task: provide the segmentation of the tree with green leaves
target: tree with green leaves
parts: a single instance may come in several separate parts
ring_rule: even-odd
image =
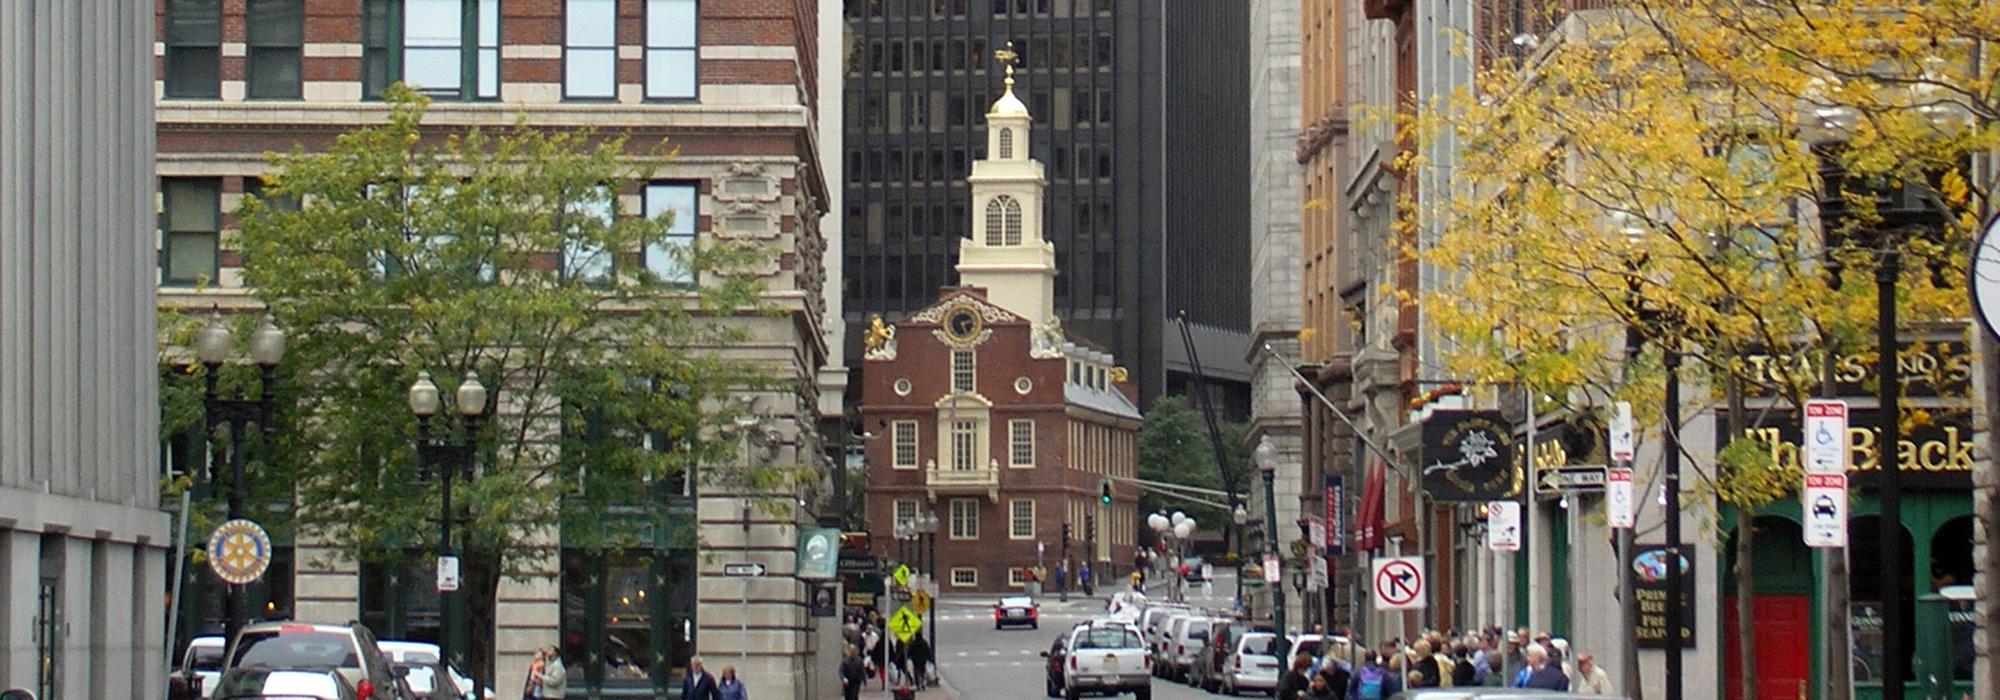
[[[518,120],[510,129],[428,128],[422,122],[428,100],[400,85],[386,92],[387,122],[341,135],[324,149],[268,156],[275,171],[261,197],[247,197],[239,213],[245,283],[293,339],[281,371],[284,424],[257,480],[292,490],[297,532],[357,560],[402,564],[438,548],[439,489],[418,470],[408,389],[425,372],[447,397],[474,373],[491,391],[483,422],[463,437],[475,443],[476,478],[458,482],[453,497],[469,634],[469,668],[491,679],[493,611],[501,578],[543,575],[561,543],[614,549],[630,545],[604,525],[608,517],[652,517],[692,542],[692,524],[666,522],[656,501],[677,478],[766,489],[797,477],[795,468],[737,468],[738,418],[750,407],[726,399],[733,392],[773,387],[756,369],[713,351],[742,339],[728,319],[761,312],[759,282],[745,271],[768,254],[725,237],[688,242],[667,237],[672,211],[643,216],[623,203],[673,154],[661,144],[640,144],[585,129],[539,130]]]
[[[1138,475],[1141,479],[1216,490],[1223,489],[1222,471],[1216,464],[1209,436],[1198,412],[1189,406],[1187,397],[1166,396],[1156,400],[1146,415],[1138,437]],[[1145,491],[1140,500],[1141,513],[1182,511],[1219,533],[1232,526],[1228,512],[1187,501],[1153,491]],[[1229,458],[1239,470],[1248,463],[1248,454],[1241,441],[1247,427],[1239,423],[1226,423],[1221,426],[1223,444]]]

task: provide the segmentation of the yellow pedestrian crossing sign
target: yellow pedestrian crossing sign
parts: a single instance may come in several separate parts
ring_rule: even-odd
[[[932,603],[932,599],[931,595],[924,591],[919,590],[912,593],[911,600],[908,606],[912,609],[919,615],[927,613]]]
[[[907,587],[912,572],[907,564],[898,564],[896,568],[892,572],[891,577],[897,585]]]
[[[920,629],[922,624],[919,615],[906,605],[900,608],[890,616],[887,622],[888,629],[902,642],[908,643],[911,639]]]

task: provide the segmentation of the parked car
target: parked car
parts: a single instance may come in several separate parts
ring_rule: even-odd
[[[285,670],[253,665],[233,668],[219,676],[215,690],[210,697],[214,700],[241,700],[271,698],[283,698],[287,700],[356,700],[363,697],[349,679],[333,668]]]
[[[1276,635],[1270,632],[1253,632],[1242,635],[1231,654],[1221,679],[1222,693],[1229,695],[1237,695],[1244,691],[1274,692],[1279,674],[1279,664],[1274,647]]]
[[[393,671],[407,684],[415,697],[431,700],[462,700],[466,697],[455,681],[440,682],[440,678],[448,677],[449,673],[444,665],[434,662],[394,662],[392,666]]]
[[[376,644],[392,665],[437,664],[442,658],[438,645],[428,642],[392,640],[379,640]],[[458,694],[465,697],[472,697],[473,680],[456,667],[448,667],[448,671],[454,681]],[[490,700],[495,697],[491,687],[484,689],[482,697]]]
[[[223,636],[201,636],[191,640],[184,652],[180,664],[173,674],[189,680],[180,681],[190,684],[199,697],[206,698],[211,695],[221,674],[226,645]]]
[[[1063,678],[1066,654],[1066,645],[1069,634],[1065,633],[1057,636],[1048,650],[1042,653],[1045,660],[1045,686],[1046,694],[1050,697],[1060,697],[1063,692]]]
[[[342,625],[289,622],[266,622],[246,626],[239,632],[223,673],[240,668],[291,669],[335,669],[351,682],[358,699],[414,700],[394,675],[372,632],[360,624]]]
[[[1038,628],[1039,613],[1037,604],[1029,596],[1011,596],[999,598],[993,609],[995,630],[1011,625],[1024,625],[1032,629]]]
[[[1137,627],[1127,623],[1099,619],[1073,628],[1065,645],[1067,650],[1064,668],[1063,696],[1068,700],[1076,700],[1084,693],[1114,695],[1132,691],[1138,700],[1151,700],[1150,659]]]
[[[1175,627],[1190,618],[1198,616],[1196,611],[1181,609],[1170,613],[1161,619],[1155,631],[1151,634],[1143,636],[1149,652],[1154,676],[1165,678],[1171,668],[1171,643]]]
[[[1176,604],[1156,602],[1148,605],[1140,616],[1138,626],[1146,643],[1151,647],[1157,640],[1163,628],[1163,624],[1169,616],[1187,611],[1188,607]]]
[[[1201,650],[1208,642],[1215,619],[1204,615],[1177,619],[1170,635],[1167,658],[1169,666],[1167,673],[1171,679],[1187,681],[1190,670],[1196,662]]]

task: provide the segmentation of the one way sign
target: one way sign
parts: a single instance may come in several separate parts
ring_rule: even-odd
[[[1372,579],[1375,609],[1387,611],[1421,609],[1426,607],[1426,587],[1423,560],[1419,557],[1374,558]]]

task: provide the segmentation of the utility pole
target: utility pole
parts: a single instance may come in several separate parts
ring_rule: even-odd
[[[1666,372],[1663,453],[1663,490],[1665,498],[1665,581],[1667,601],[1665,615],[1665,676],[1667,700],[1683,700],[1682,607],[1684,603],[1680,515],[1680,397],[1679,366],[1682,358],[1677,338],[1670,336],[1664,340],[1663,365]]]

